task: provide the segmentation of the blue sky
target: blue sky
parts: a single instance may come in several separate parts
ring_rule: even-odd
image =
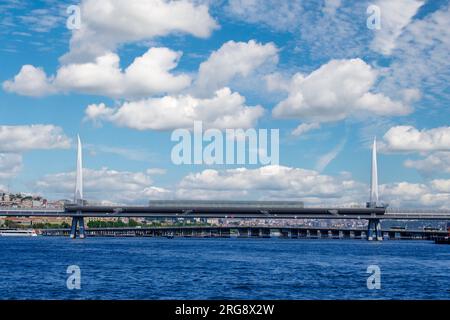
[[[79,132],[84,144],[86,198],[98,201],[144,203],[150,199],[181,198],[298,199],[308,203],[359,204],[367,200],[370,174],[370,148],[374,135],[379,140],[380,193],[383,200],[395,206],[449,207],[450,201],[450,88],[450,10],[448,1],[401,0],[351,1],[328,0],[324,1],[222,0],[171,1],[155,0],[122,2],[117,0],[69,2],[51,1],[11,1],[0,2],[0,113],[0,189],[41,194],[53,199],[71,197],[74,184],[75,138]],[[275,128],[280,130],[280,167],[229,165],[173,165],[170,156],[175,143],[169,140],[173,129],[192,127],[193,121],[202,121],[209,128]],[[69,30],[65,23],[70,15],[66,11],[71,4],[80,8],[80,26]],[[367,28],[369,5],[379,8],[380,29]]]

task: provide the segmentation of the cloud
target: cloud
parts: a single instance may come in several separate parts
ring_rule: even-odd
[[[168,72],[176,67],[181,56],[181,52],[176,52],[166,48],[151,48],[143,56],[136,58],[123,72],[119,66],[119,58],[117,54],[112,53],[108,53],[103,56],[97,57],[95,63],[73,64],[61,67],[58,71],[55,83],[61,89],[114,97],[141,97],[156,94],[177,92],[190,85],[190,77],[184,74],[178,75],[173,75]]]
[[[167,170],[163,168],[149,168],[151,169],[147,169],[146,172],[147,173],[150,175],[165,175],[167,172]]]
[[[152,185],[153,181],[148,173],[140,172],[118,171],[106,168],[102,168],[98,170],[84,168],[83,172],[84,182],[84,190],[86,199],[93,201],[97,200],[128,203],[132,203],[136,202],[145,203],[151,199],[157,199],[166,197],[170,192],[166,189],[157,187]],[[50,174],[35,182],[35,188],[37,191],[57,197],[72,198],[75,185],[75,172],[63,172],[65,173]]]
[[[367,17],[365,13],[368,5],[368,1],[341,1],[337,0],[315,1],[285,1],[281,2],[276,0],[230,0],[228,5],[225,9],[230,17],[245,23],[255,24],[259,28],[264,28],[269,32],[290,32],[292,38],[288,45],[298,54],[307,56],[317,61],[322,61],[331,57],[338,58],[348,58],[367,54],[367,48],[372,33],[360,31],[365,27]]]
[[[74,92],[112,97],[133,100],[155,95],[176,93],[188,88],[191,84],[191,78],[186,74],[174,74],[170,72],[177,67],[182,54],[163,47],[152,47],[144,54],[136,59],[125,69],[120,69],[120,58],[116,53],[108,52],[95,58],[94,62],[72,63],[61,66],[54,76],[47,76],[43,70],[30,65],[23,66],[19,73],[12,80],[8,80],[3,83],[3,87],[6,91],[29,96],[42,96],[64,92]],[[195,84],[188,90],[194,92],[197,97],[209,97],[226,85],[237,76],[246,77],[266,63],[276,64],[278,60],[277,54],[278,50],[273,43],[261,44],[251,40],[247,43],[230,41],[226,43],[218,50],[212,53],[210,57],[200,65]]]
[[[61,60],[63,63],[76,62],[87,62],[110,51],[114,51],[118,45],[127,43],[147,40],[171,34],[188,34],[196,37],[205,38],[209,37],[213,30],[217,29],[218,25],[208,12],[208,7],[203,4],[196,5],[195,1],[185,0],[176,1],[156,0],[135,0],[131,1],[113,0],[105,0],[100,2],[95,0],[83,0],[81,4],[81,26],[80,30],[74,30],[70,42],[70,52],[63,56]]]
[[[57,27],[60,25],[64,24],[65,17],[60,14],[60,6],[53,4],[47,9],[34,9],[27,12],[27,15],[18,16],[18,21],[19,19],[22,25],[27,25],[31,31],[42,33],[46,33]]]
[[[434,189],[440,192],[446,193],[450,194],[450,179],[436,179],[431,181],[431,184]]]
[[[338,206],[364,205],[370,195],[368,185],[354,180],[346,173],[336,176],[324,175],[315,170],[312,170],[282,166],[267,166],[254,169],[240,168],[236,169],[220,170],[207,169],[197,173],[191,173],[184,177],[177,186],[176,198],[210,199],[246,199],[265,200],[269,199],[280,200],[295,200],[304,201],[307,206],[325,205]],[[450,201],[450,180],[439,179],[424,183],[399,182],[380,185],[380,199],[392,207],[401,207],[412,208],[416,207],[439,208],[447,208]]]
[[[376,60],[380,53],[389,52],[389,66],[386,70],[387,75],[377,85],[378,90],[393,98],[402,88],[419,88],[430,99],[438,100],[441,96],[450,97],[450,92],[447,85],[450,81],[450,72],[448,54],[450,47],[450,6],[446,3],[429,6],[429,0],[426,9],[421,11],[420,4],[426,1],[410,0],[391,1],[387,0],[365,1],[291,1],[281,4],[275,0],[229,0],[228,13],[234,18],[245,23],[256,24],[259,29],[262,25],[269,26],[271,31],[291,31],[291,41],[284,48],[288,48],[303,57],[310,57],[313,63],[319,63],[330,58],[343,59],[358,57],[365,57]],[[366,10],[368,5],[380,3],[382,30],[367,30],[366,25],[367,15]],[[303,67],[309,72],[312,65]]]
[[[450,151],[450,127],[440,127],[427,130],[428,129],[419,130],[412,126],[396,126],[391,128],[386,132],[380,145],[380,149],[389,152],[418,152],[441,151]]]
[[[279,72],[275,72],[264,76],[264,80],[266,81],[266,86],[269,91],[274,92],[288,92],[290,89],[291,83],[291,79],[287,79],[287,77]]]
[[[176,67],[181,56],[181,52],[176,52],[166,48],[151,48],[144,54],[133,61],[124,71],[119,66],[120,59],[118,55],[110,52],[96,58],[94,62],[65,65],[59,68],[55,77],[47,77],[43,70],[29,65],[23,66],[20,72],[11,80],[4,82],[3,86],[6,91],[33,96],[41,96],[61,92],[72,91],[97,95],[101,95],[118,98],[123,97],[142,97],[156,94],[177,92],[189,86],[191,81],[190,77],[184,74],[174,75],[169,72]]]
[[[319,158],[315,167],[316,171],[321,172],[340,154],[344,147],[347,141],[347,140],[346,136],[344,139],[329,152]]]
[[[448,100],[450,97],[450,91],[448,85],[450,81],[450,60],[448,54],[450,50],[450,19],[448,19],[450,12],[450,4],[442,4],[439,9],[432,12],[421,19],[415,19],[407,26],[398,38],[396,42],[395,49],[392,53],[392,60],[385,78],[378,86],[385,92],[389,91],[395,93],[399,88],[420,88],[424,95],[422,102],[427,101],[427,108],[441,108],[442,103],[442,99]]]
[[[260,106],[245,106],[245,98],[237,93],[232,93],[229,88],[224,88],[215,92],[215,96],[209,99],[199,99],[189,95],[171,96],[167,96],[160,98],[153,98],[130,102],[126,102],[118,108],[110,108],[102,104],[93,104],[88,106],[85,112],[87,120],[96,121],[109,121],[121,126],[141,130],[167,130],[179,128],[191,128],[194,121],[203,121],[204,127],[219,128],[244,128],[255,127],[257,120],[264,114],[264,109]]]
[[[296,136],[300,136],[310,131],[321,128],[319,123],[303,123],[298,126],[292,131],[292,135]]]
[[[99,154],[110,154],[119,156],[129,160],[135,161],[148,162],[154,160],[157,155],[146,149],[122,147],[113,146],[105,145],[86,145],[85,143],[84,148],[88,150],[90,155],[95,156]]]
[[[293,30],[299,21],[298,18],[303,9],[299,1],[290,1],[282,2],[275,0],[230,0],[225,10],[227,11],[230,16],[237,18],[248,23],[259,24],[263,23],[276,30],[283,31],[288,31]]]
[[[20,154],[10,153],[0,153],[0,181],[5,179],[9,179],[15,176],[19,173],[22,168],[22,157]]]
[[[422,207],[448,208],[450,201],[450,193],[446,190],[442,190],[448,182],[438,182],[434,181],[429,184],[402,182],[380,185],[380,197],[392,207],[405,207],[409,208]]]
[[[62,128],[51,125],[43,125],[39,124],[39,125],[8,126],[0,126],[0,152],[20,152],[37,149],[45,149],[68,148],[70,147],[71,140],[64,134]]]
[[[95,123],[105,120],[111,121],[116,111],[116,109],[107,107],[104,103],[99,103],[101,104],[94,104],[88,105],[88,106],[85,111],[86,116],[83,120],[89,120],[94,122]]]
[[[323,11],[326,14],[331,15],[335,15],[337,10],[341,5],[341,0],[325,0]]]
[[[351,117],[374,115],[383,116],[395,116],[408,114],[412,111],[410,107],[398,101],[394,101],[381,93],[372,93],[377,76],[377,71],[373,69],[361,59],[351,59],[349,60],[332,60],[306,76],[299,73],[295,74],[292,78],[287,98],[276,105],[273,111],[274,118],[290,118],[315,122],[327,122],[336,121]]]
[[[71,141],[63,132],[61,128],[51,125],[34,125],[12,126],[0,126],[0,182],[14,178],[21,172],[23,165],[23,157],[21,153],[31,150],[44,150],[60,148],[70,148]],[[0,190],[5,190],[5,187],[0,186]]]
[[[254,169],[241,168],[222,170],[207,169],[197,173],[191,173],[187,175],[178,183],[174,189],[167,189],[153,185],[152,175],[161,174],[160,170],[155,171],[151,169],[141,172],[118,171],[106,168],[96,169],[84,169],[84,176],[85,198],[92,202],[135,203],[145,204],[154,199],[221,199],[294,200],[304,201],[308,206],[326,205],[335,206],[363,205],[367,199],[369,193],[367,185],[354,180],[346,173],[336,176],[325,175],[313,170],[281,166],[267,166]],[[392,207],[428,207],[443,208],[448,205],[450,198],[450,180],[438,179],[425,183],[418,183],[402,182],[380,185],[380,196],[383,202],[389,203]],[[35,190],[51,198],[72,198],[75,180],[75,172],[48,174],[34,183]]]
[[[423,174],[427,175],[436,174],[450,173],[450,152],[437,152],[431,154],[424,158],[419,160],[415,160],[407,159],[404,163],[405,167],[410,168],[414,168]]]
[[[371,44],[371,48],[375,51],[389,56],[396,47],[396,42],[406,26],[410,23],[420,7],[424,4],[424,1],[418,0],[398,0],[394,1],[386,0],[380,0],[375,3],[380,9],[381,19],[381,29],[375,32],[375,36]]]
[[[55,93],[55,89],[52,84],[52,79],[47,78],[45,71],[41,68],[37,68],[31,65],[23,65],[19,73],[15,76],[13,80],[8,80],[4,82],[2,86],[5,91],[27,96],[39,97]]]
[[[222,45],[221,48],[213,52],[207,60],[200,65],[198,75],[195,84],[195,92],[203,95],[207,95],[213,93],[217,90],[227,85],[234,77],[239,76],[245,77],[266,63],[276,64],[278,61],[278,48],[272,43],[262,44],[251,39],[248,43],[229,41]]]
[[[210,169],[188,175],[182,179],[178,186],[177,197],[183,197],[204,198],[204,196],[236,199],[236,197],[242,198],[265,199],[291,199],[304,200],[310,203],[332,202],[337,203],[349,203],[351,198],[362,201],[361,194],[365,189],[364,185],[349,179],[339,178],[321,174],[313,170],[280,166],[266,166],[255,169],[240,168],[217,171]]]

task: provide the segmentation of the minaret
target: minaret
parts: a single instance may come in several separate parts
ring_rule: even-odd
[[[77,160],[76,179],[76,186],[75,191],[74,202],[77,204],[82,204],[83,200],[83,175],[82,154],[82,146],[81,141],[79,136],[78,134],[77,156]]]
[[[376,136],[374,139],[372,153],[372,160],[371,175],[371,179],[370,200],[370,206],[372,207],[376,207],[378,203],[379,200],[378,195],[378,180],[377,159],[377,151]]]

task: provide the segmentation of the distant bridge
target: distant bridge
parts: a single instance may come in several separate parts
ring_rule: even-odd
[[[293,201],[163,201],[151,201],[148,206],[109,206],[87,205],[83,199],[82,154],[81,142],[78,136],[77,164],[75,198],[74,204],[66,205],[62,210],[44,209],[28,209],[0,208],[0,216],[33,217],[72,217],[72,224],[70,235],[73,239],[79,234],[80,238],[85,238],[84,217],[114,218],[123,217],[172,218],[193,218],[197,217],[208,218],[273,219],[364,219],[369,221],[367,233],[367,240],[382,240],[380,220],[439,220],[450,221],[450,210],[424,210],[420,211],[404,209],[400,210],[390,209],[378,203],[378,181],[376,151],[376,142],[374,142],[372,154],[372,167],[370,200],[365,208],[304,207],[303,202]],[[79,225],[79,232],[76,231]]]

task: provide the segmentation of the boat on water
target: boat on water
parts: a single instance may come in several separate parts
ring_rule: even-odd
[[[37,233],[32,229],[0,229],[0,237],[32,237],[37,236]]]

